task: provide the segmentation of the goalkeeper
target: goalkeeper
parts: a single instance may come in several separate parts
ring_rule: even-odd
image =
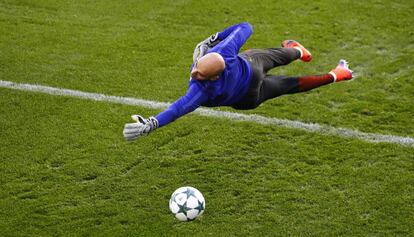
[[[282,95],[303,92],[334,82],[352,79],[352,73],[345,60],[340,60],[338,66],[328,73],[322,75],[293,77],[268,74],[269,69],[288,64],[297,59],[307,62],[311,61],[312,57],[310,52],[298,42],[293,40],[283,40],[281,48],[254,49],[239,53],[240,49],[253,32],[252,27],[249,23],[241,23],[229,27],[211,36],[197,45],[193,55],[193,60],[188,92],[167,108],[167,109],[155,116],[147,119],[135,114],[131,117],[137,122],[125,124],[123,133],[126,140],[134,140],[172,122],[178,118],[193,111],[201,106],[213,107],[218,106],[230,106],[236,109],[246,110],[255,108],[265,101]]]

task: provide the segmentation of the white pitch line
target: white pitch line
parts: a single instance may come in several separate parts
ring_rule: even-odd
[[[374,143],[381,142],[399,144],[414,147],[414,138],[397,136],[384,134],[366,133],[346,128],[335,127],[313,123],[306,123],[298,121],[283,119],[271,118],[258,115],[250,115],[232,112],[227,112],[204,108],[200,108],[193,112],[203,116],[220,118],[224,118],[241,121],[248,121],[266,125],[274,125],[289,128],[300,129],[305,131],[328,135],[332,135],[344,137],[355,138]],[[103,101],[128,105],[134,105],[154,109],[166,109],[171,103],[152,101],[128,97],[112,96],[103,94],[86,92],[75,90],[57,88],[33,84],[26,84],[0,80],[0,87],[28,91],[39,92],[47,94],[74,97],[97,101]]]

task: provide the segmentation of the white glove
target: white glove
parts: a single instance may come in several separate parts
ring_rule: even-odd
[[[217,45],[220,41],[218,37],[218,33],[215,33],[206,39],[196,45],[195,49],[193,53],[193,62],[196,62],[198,59],[206,54],[209,48],[212,48]]]
[[[146,119],[139,115],[132,115],[131,118],[137,122],[133,123],[126,123],[124,127],[123,134],[126,140],[131,141],[132,141],[140,137],[140,136],[147,135],[151,132],[158,128],[158,120],[154,117],[150,117]]]

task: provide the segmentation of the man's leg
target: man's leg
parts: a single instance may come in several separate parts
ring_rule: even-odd
[[[301,56],[300,51],[294,48],[268,48],[266,49],[256,49],[248,50],[243,53],[249,57],[249,61],[254,63],[253,64],[261,69],[265,75],[270,69],[280,66],[286,65],[300,58]]]
[[[352,79],[352,72],[349,68],[347,62],[341,59],[337,67],[328,73],[323,75],[292,77],[285,76],[267,75],[264,79],[260,89],[260,94],[258,102],[259,104],[269,99],[277,97],[284,94],[289,94],[303,92],[337,81],[347,80]]]
[[[276,67],[286,65],[290,63],[295,60],[300,59],[305,62],[308,62],[312,60],[312,56],[310,52],[302,45],[298,42],[293,40],[286,40],[282,42],[282,48],[255,49],[246,51],[245,54],[251,58],[251,61],[254,61],[256,65],[260,66],[265,74],[271,69]]]
[[[314,76],[293,77],[274,75],[267,75],[259,82],[257,90],[250,90],[247,95],[246,98],[239,103],[233,106],[233,108],[240,109],[251,109],[255,108],[265,101],[285,94],[291,94],[296,93],[303,92],[334,82],[334,76],[329,73],[324,75]]]
[[[334,82],[334,78],[330,73],[322,75],[312,76],[293,77],[273,75],[267,75],[264,80],[260,92],[260,98],[258,102],[261,103],[269,99],[277,97],[286,94],[290,94],[308,91],[315,88]]]

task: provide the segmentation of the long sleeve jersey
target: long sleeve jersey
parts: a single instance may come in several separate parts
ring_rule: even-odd
[[[250,64],[243,58],[238,55],[240,49],[253,32],[252,26],[248,23],[241,23],[228,27],[223,31],[218,33],[218,37],[221,42],[207,52],[208,53],[214,52],[221,55],[225,62],[225,70],[219,75],[219,79],[214,81],[206,80],[202,81],[190,79],[188,92],[172,104],[165,110],[155,117],[159,122],[159,128],[194,110],[201,106],[213,107],[218,106],[229,106],[240,101],[247,92],[249,87],[252,75],[252,70]]]

